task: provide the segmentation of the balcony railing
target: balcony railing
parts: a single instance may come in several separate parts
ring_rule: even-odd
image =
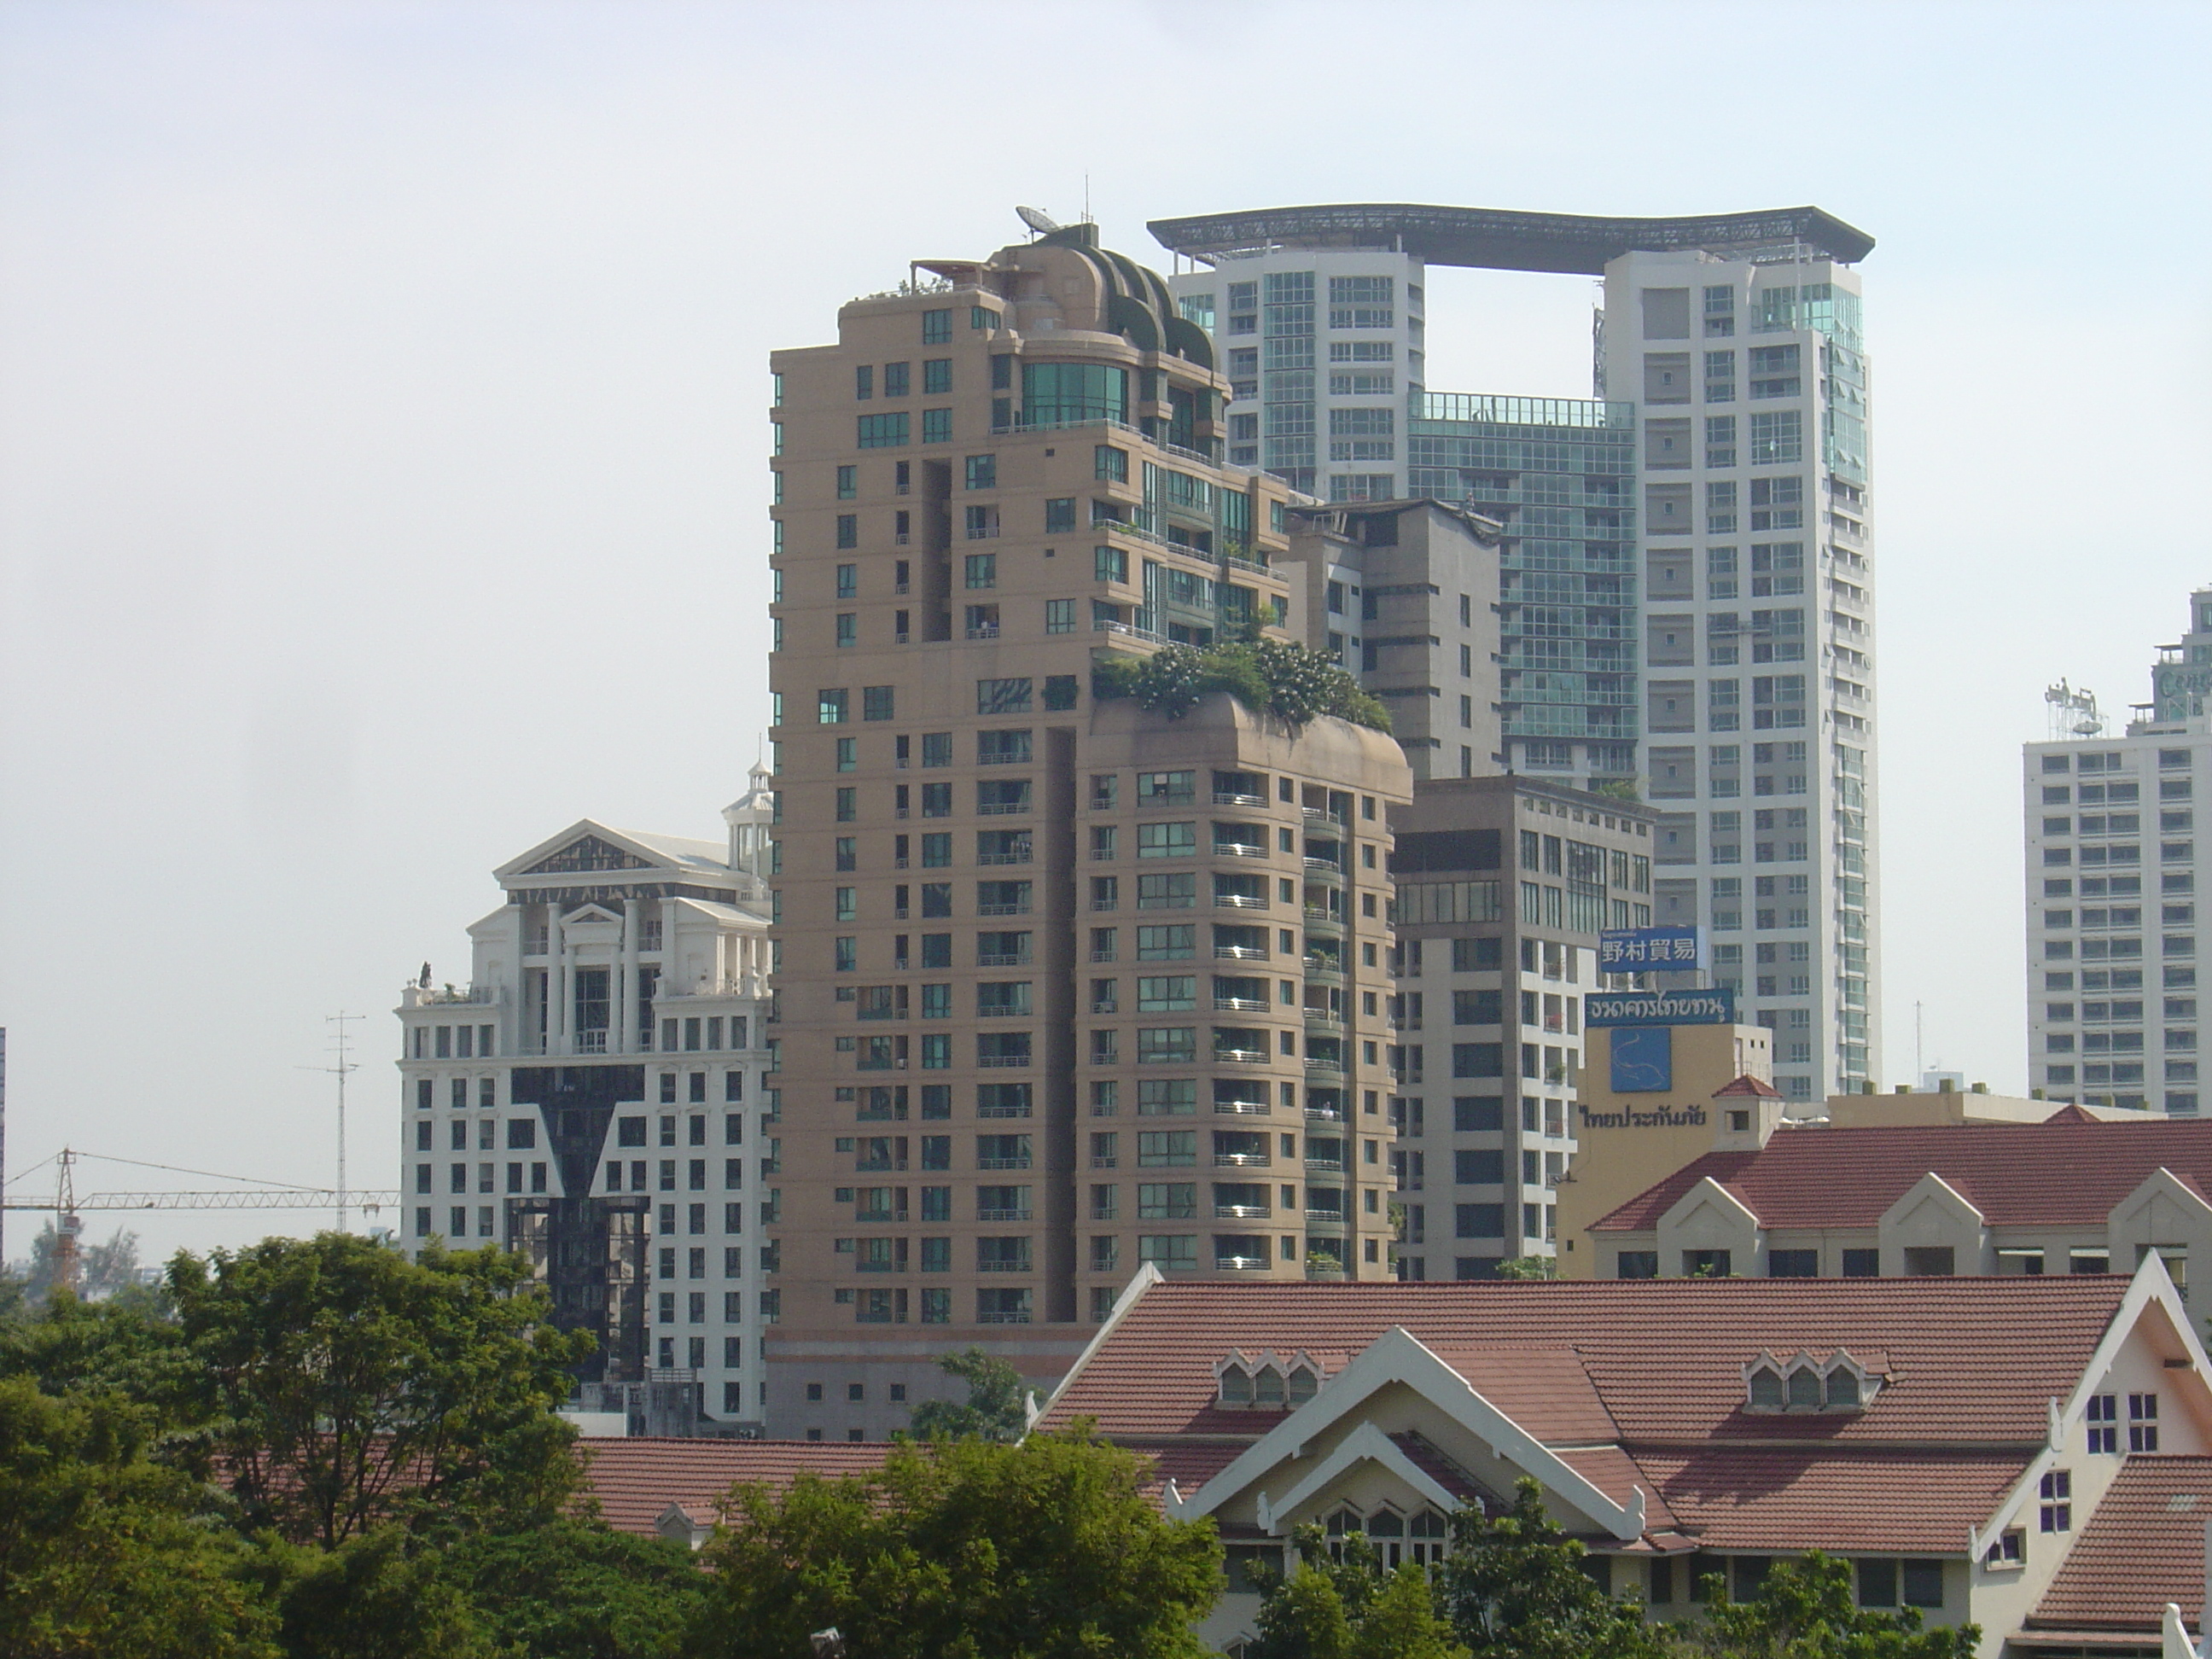
[[[997,1055],[978,1057],[977,1066],[981,1069],[1017,1068],[1030,1066],[1031,1062],[1030,1054]]]
[[[1214,1063],[1248,1066],[1268,1064],[1269,1056],[1266,1050],[1217,1048],[1212,1051]]]
[[[1031,804],[1026,799],[1015,802],[994,802],[978,805],[977,816],[1025,815],[1032,811]]]
[[[1214,958],[1223,960],[1265,960],[1269,953],[1262,947],[1229,945],[1216,945],[1213,951]]]
[[[1263,1205],[1218,1205],[1213,1208],[1216,1219],[1257,1219],[1267,1218],[1271,1213],[1269,1206]]]
[[[1218,857],[1243,858],[1265,858],[1269,855],[1265,846],[1231,841],[1216,841],[1212,845],[1213,854]]]
[[[981,1170],[1025,1170],[1031,1167],[1031,1158],[1027,1156],[993,1158],[985,1158],[977,1159],[977,1167]]]
[[[1031,1262],[1024,1257],[1012,1260],[986,1260],[978,1261],[977,1269],[978,1273],[1026,1273],[1032,1271]],[[982,1322],[990,1322],[988,1315]]]
[[[977,1324],[994,1326],[1026,1325],[1031,1322],[1031,1314],[1026,1310],[990,1311],[978,1313]]]
[[[1016,851],[978,854],[976,861],[979,866],[1002,866],[1028,864],[1033,861],[1030,850],[1024,849]]]
[[[1027,915],[1030,913],[1030,905],[1025,902],[1004,904],[979,904],[977,912],[979,915],[993,916]]]
[[[1268,1258],[1262,1256],[1238,1255],[1218,1255],[1216,1259],[1216,1270],[1224,1272],[1262,1271],[1269,1267],[1271,1263]]]
[[[1269,1103],[1263,1101],[1250,1101],[1238,1100],[1226,1101],[1216,1100],[1213,1106],[1214,1112],[1223,1115],[1267,1115],[1272,1110]]]
[[[1268,908],[1269,901],[1263,896],[1258,896],[1217,892],[1213,897],[1216,907],[1238,908]]]
[[[979,954],[976,963],[980,967],[1001,967],[1028,964],[1031,959],[1026,953],[994,953],[991,954]]]
[[[1267,803],[1264,795],[1216,791],[1212,796],[1213,804],[1219,805],[1255,807],[1264,807]]]
[[[1212,1156],[1215,1168],[1264,1168],[1269,1166],[1270,1159],[1267,1153],[1237,1153],[1218,1152]]]
[[[979,1222],[998,1223],[1028,1222],[1033,1218],[1033,1211],[1027,1207],[978,1209],[976,1217]]]
[[[1236,997],[1215,997],[1213,1006],[1217,1012],[1267,1012],[1270,1005],[1263,999]]]

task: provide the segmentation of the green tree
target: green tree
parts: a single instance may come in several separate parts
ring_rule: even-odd
[[[1547,1280],[1558,1278],[1558,1264],[1554,1258],[1535,1255],[1504,1259],[1497,1265],[1496,1274],[1500,1279],[1516,1280]]]
[[[19,1659],[151,1659],[190,1653],[197,1659],[275,1659],[270,1618],[245,1577],[246,1547],[210,1510],[205,1486],[146,1457],[154,1425],[149,1413],[114,1396],[56,1398],[42,1394],[30,1377],[0,1378],[0,1651]]]
[[[880,1474],[830,1481],[805,1476],[785,1492],[741,1485],[731,1494],[726,1523],[703,1553],[705,1600],[684,1644],[690,1659],[783,1659],[805,1653],[808,1632],[835,1625],[865,1659],[1201,1659],[1207,1650],[1191,1629],[1221,1590],[1220,1553],[1211,1522],[1169,1522],[1146,1495],[1146,1467],[1139,1457],[1079,1432],[1031,1436],[1016,1446],[974,1438],[894,1447]]]
[[[461,1589],[442,1577],[440,1559],[395,1522],[356,1531],[330,1548],[265,1539],[256,1568],[268,1601],[277,1610],[283,1659],[507,1659],[492,1643]]]
[[[50,1395],[75,1391],[116,1395],[152,1409],[173,1422],[182,1401],[189,1365],[181,1333],[163,1293],[134,1285],[98,1302],[88,1303],[66,1291],[54,1291],[40,1307],[0,1321],[0,1376],[27,1376]]]
[[[1255,1618],[1258,1638],[1248,1650],[1247,1659],[1467,1659],[1439,1609],[1431,1578],[1424,1567],[1410,1562],[1386,1573],[1378,1551],[1363,1534],[1352,1533],[1336,1540],[1334,1554],[1320,1528],[1307,1524],[1292,1534],[1299,1564],[1287,1578],[1278,1579]]]
[[[1025,1384],[1015,1366],[974,1346],[965,1350],[941,1357],[939,1369],[968,1382],[967,1401],[933,1401],[919,1404],[910,1414],[911,1432],[923,1439],[951,1439],[971,1436],[1006,1443],[1019,1440],[1026,1431]]]
[[[1972,1659],[1981,1639],[1978,1625],[1923,1630],[1918,1609],[1907,1607],[1893,1613],[1856,1606],[1850,1562],[1815,1552],[1795,1562],[1777,1562],[1767,1574],[1755,1599],[1740,1603],[1728,1601],[1724,1580],[1716,1574],[1703,1581],[1710,1601],[1704,1622],[1674,1626],[1674,1632],[1686,1654],[1723,1659]]]
[[[428,1250],[415,1263],[370,1240],[328,1232],[306,1241],[271,1238],[235,1254],[175,1257],[167,1275],[190,1356],[185,1405],[208,1429],[202,1449],[245,1505],[249,1523],[330,1549],[392,1516],[412,1510],[448,1524],[471,1509],[503,1516],[510,1524],[556,1513],[578,1481],[569,1428],[550,1412],[571,1387],[565,1367],[589,1350],[591,1337],[554,1329],[544,1291],[530,1285],[526,1264],[501,1252]]]
[[[501,1650],[537,1659],[663,1659],[674,1652],[684,1629],[704,1597],[704,1581],[688,1544],[618,1533],[597,1521],[565,1516],[515,1533],[475,1532],[456,1542],[441,1559],[441,1577],[465,1594],[481,1626]]]
[[[1454,1549],[1437,1571],[1440,1596],[1455,1632],[1476,1659],[1656,1659],[1665,1652],[1666,1640],[1656,1627],[1645,1626],[1638,1603],[1612,1600],[1582,1568],[1583,1546],[1564,1534],[1545,1512],[1535,1480],[1518,1480],[1510,1510],[1493,1517],[1473,1504],[1451,1516]]]

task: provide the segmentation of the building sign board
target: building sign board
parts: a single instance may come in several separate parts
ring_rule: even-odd
[[[1701,969],[1708,965],[1703,930],[1696,927],[1654,927],[1639,928],[1601,931],[1599,936],[1599,969],[1604,972],[1682,971]]]
[[[1624,1026],[1614,1030],[1610,1042],[1610,1082],[1613,1093],[1662,1092],[1673,1089],[1672,1030],[1668,1026]]]
[[[1660,993],[1588,993],[1583,1000],[1583,1023],[1589,1028],[1735,1024],[1734,989],[1723,986],[1716,989]]]

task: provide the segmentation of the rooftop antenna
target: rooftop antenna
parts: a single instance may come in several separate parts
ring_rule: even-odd
[[[348,1025],[366,1017],[341,1012],[325,1018],[325,1024],[335,1027],[336,1064],[325,1067],[301,1067],[335,1075],[337,1081],[337,1183],[335,1196],[337,1231],[347,1232],[346,1077],[359,1066],[349,1060]],[[425,965],[424,980],[427,984],[428,968]]]
[[[1085,190],[1082,221],[1085,223],[1095,223],[1091,207],[1091,179],[1087,169],[1084,177],[1084,186]]]
[[[1063,228],[1048,214],[1039,209],[1018,205],[1015,211],[1022,222],[1034,234],[1048,234]]]
[[[2095,695],[2087,690],[2074,688],[2063,678],[2047,688],[2045,696],[2047,707],[2049,741],[2063,741],[2076,738],[2094,738],[2105,735],[2106,721],[2100,710]]]
[[[1915,1086],[1918,1087],[1926,1076],[1923,1055],[1923,1002],[1917,998],[1914,1004],[1915,1014]]]

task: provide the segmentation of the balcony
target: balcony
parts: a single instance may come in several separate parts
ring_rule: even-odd
[[[1328,882],[1342,883],[1346,878],[1346,872],[1335,860],[1308,856],[1302,861],[1310,876],[1317,875]]]
[[[981,1158],[977,1159],[977,1169],[988,1170],[1024,1170],[1031,1167],[1031,1158],[1026,1155],[1007,1158]]]
[[[1032,853],[1027,849],[1015,851],[978,854],[975,862],[980,866],[1002,866],[1027,864],[1032,862]]]
[[[1118,900],[1094,898],[1091,902],[1091,909],[1095,912],[1109,912],[1118,908]]]
[[[1216,1100],[1213,1104],[1215,1113],[1222,1115],[1267,1115],[1272,1110],[1269,1103],[1264,1100],[1238,1100],[1226,1101]]]
[[[1304,1115],[1309,1121],[1340,1124],[1346,1121],[1346,1114],[1340,1107],[1316,1107],[1310,1105],[1304,1109]]]
[[[1263,1219],[1270,1216],[1272,1211],[1267,1205],[1215,1205],[1213,1216],[1218,1219]]]
[[[1340,1176],[1345,1172],[1345,1165],[1341,1158],[1309,1156],[1304,1162],[1307,1173]],[[1340,1220],[1343,1218],[1340,1215],[1336,1218]]]
[[[1309,927],[1334,928],[1340,931],[1346,924],[1342,915],[1316,906],[1308,905],[1303,908],[1303,919]]]
[[[1267,1153],[1230,1153],[1218,1152],[1213,1155],[1213,1168],[1265,1168],[1269,1166],[1270,1159]]]
[[[1213,854],[1218,857],[1264,859],[1269,855],[1265,846],[1235,841],[1216,841],[1212,845]]]
[[[1026,1006],[1002,1005],[979,1006],[976,1015],[980,1018],[1029,1018],[1034,1017],[1031,1008]]]
[[[1027,1068],[1031,1062],[1030,1054],[997,1055],[979,1057],[976,1062],[978,1069]]]
[[[977,915],[986,916],[1024,915],[1030,914],[1031,907],[1028,902],[1006,904],[978,904]]]
[[[969,641],[993,640],[1000,637],[1000,629],[995,625],[987,625],[965,629],[965,638]]]
[[[1304,1061],[1305,1069],[1311,1074],[1341,1078],[1344,1069],[1340,1059],[1309,1055]]]
[[[1095,1015],[1113,1015],[1118,1013],[1118,1002],[1113,1000],[1093,1000],[1089,1012]]]
[[[574,1051],[577,1054],[603,1054],[608,1051],[609,1031],[605,1029],[578,1030],[573,1036]]]
[[[1112,963],[1117,960],[1116,953],[1111,951],[1093,951],[1089,957],[1089,961],[1094,963]]]
[[[1028,964],[1032,960],[1027,953],[1000,953],[996,954],[978,954],[976,964],[980,967],[1002,967]]]
[[[1264,807],[1267,804],[1265,797],[1261,795],[1216,791],[1212,795],[1212,803],[1218,805],[1247,807]]]
[[[1217,1048],[1212,1051],[1213,1063],[1244,1066],[1262,1066],[1268,1063],[1270,1057],[1266,1050]]]
[[[1264,947],[1228,945],[1216,945],[1213,951],[1214,959],[1245,961],[1267,959],[1268,953]]]
[[[979,1222],[1000,1223],[1029,1222],[1033,1218],[1033,1211],[1028,1207],[978,1209],[976,1218]]]
[[[1341,963],[1334,959],[1307,955],[1303,963],[1306,978],[1341,981],[1344,976]]]
[[[1026,1310],[987,1311],[979,1313],[976,1322],[979,1325],[995,1326],[1029,1325],[1031,1322],[1031,1315]],[[995,1267],[986,1270],[999,1271],[1010,1270],[1003,1267]],[[1340,1272],[1334,1276],[1341,1277]]]
[[[1217,907],[1245,909],[1257,909],[1268,908],[1269,902],[1266,896],[1261,896],[1216,892],[1213,902]]]
[[[1030,1262],[1026,1259],[1016,1259],[1006,1261],[992,1260],[980,1261],[977,1265],[978,1273],[1028,1273],[1033,1270]],[[989,1316],[985,1316],[981,1322],[993,1322]],[[1025,1318],[1018,1322],[1027,1322]]]
[[[1341,1030],[1346,1024],[1341,1015],[1328,1009],[1309,1006],[1302,1010],[1304,1023],[1309,1028],[1318,1027]],[[1412,1029],[1420,1029],[1417,1022]]]
[[[1216,997],[1213,1000],[1213,1008],[1219,1012],[1266,1012],[1271,1006],[1263,999],[1233,997]]]
[[[1266,1271],[1272,1264],[1268,1258],[1262,1256],[1237,1255],[1217,1255],[1216,1260],[1216,1270],[1224,1272],[1241,1272]]]
[[[1302,817],[1310,823],[1334,824],[1339,822],[1328,810],[1303,805],[1301,810]]]

